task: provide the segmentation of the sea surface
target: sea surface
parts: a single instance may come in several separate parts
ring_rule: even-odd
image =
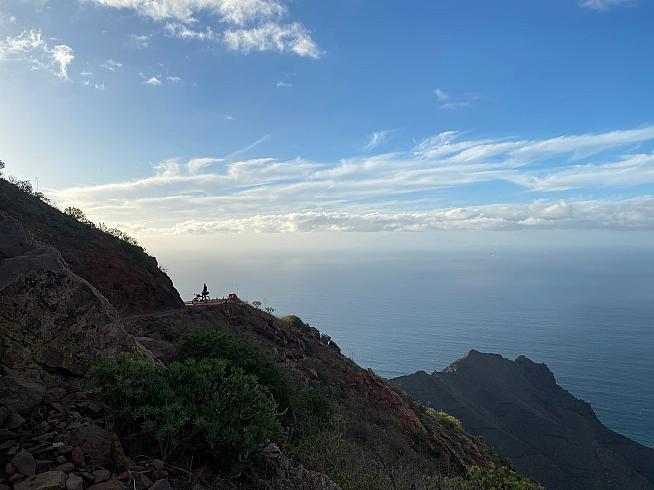
[[[605,425],[643,444],[654,448],[654,252],[629,249],[591,252],[579,250],[531,253],[511,252],[438,252],[367,254],[309,254],[301,256],[281,254],[182,259],[167,257],[174,282],[187,299],[207,281],[211,293],[220,297],[232,291],[247,300],[260,300],[276,309],[275,315],[295,314],[333,338],[347,355],[385,378],[422,370],[429,372],[442,369],[472,349],[513,357],[522,354],[537,362],[545,362],[554,373],[558,383],[578,397],[589,401]]]

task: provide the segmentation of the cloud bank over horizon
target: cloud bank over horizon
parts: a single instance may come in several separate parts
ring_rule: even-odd
[[[271,158],[232,159],[236,156],[195,158],[185,162],[172,159],[154,165],[151,176],[137,180],[51,190],[48,194],[63,205],[81,206],[92,217],[138,231],[168,233],[365,231],[504,230],[543,228],[572,229],[654,229],[654,197],[639,189],[654,184],[654,125],[638,128],[537,139],[519,139],[510,137],[474,138],[458,131],[443,132],[420,141],[404,151],[357,155],[332,162],[316,162],[300,157],[290,160]],[[480,203],[462,202],[456,192],[475,197],[476,189],[490,183],[508,188],[501,197],[485,198]]]

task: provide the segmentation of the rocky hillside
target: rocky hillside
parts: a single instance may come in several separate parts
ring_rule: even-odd
[[[654,489],[654,451],[607,429],[597,418],[589,404],[576,398],[557,384],[551,371],[543,364],[537,364],[522,356],[513,361],[494,354],[486,354],[474,351],[442,371],[429,374],[422,371],[393,380],[417,400],[436,409],[441,409],[459,418],[467,432],[480,436],[501,454],[509,457],[519,470],[540,482],[548,489]]]
[[[151,312],[181,307],[183,303],[168,276],[159,269],[156,259],[148,255],[142,250],[66,215],[55,208],[27,193],[5,180],[0,179],[0,216],[15,218],[37,240],[58,250],[72,272],[84,278],[98,290],[121,315]]]
[[[70,490],[258,488],[323,490],[393,488],[473,490],[490,479],[533,488],[481,442],[465,433],[456,421],[425,409],[372,373],[343,356],[335,343],[296,317],[278,319],[237,299],[196,306],[184,306],[166,276],[157,272],[155,261],[92,228],[72,220],[30,196],[17,195],[15,187],[0,181],[0,219],[0,490]],[[93,264],[108,260],[124,273],[122,280],[101,268],[81,268],[80,263]],[[152,289],[152,295],[132,300],[123,291]],[[189,351],[188,339],[200,334],[199,344]],[[219,349],[198,356],[198,352],[211,345]],[[122,305],[122,316],[106,295]],[[80,257],[76,256],[72,243],[79,243]],[[231,447],[240,448],[238,453],[224,452]],[[25,221],[13,219],[9,215],[21,215]]]

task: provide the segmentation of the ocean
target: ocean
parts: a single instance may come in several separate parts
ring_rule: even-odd
[[[424,252],[375,254],[355,253],[227,255],[208,258],[165,257],[173,280],[185,298],[190,298],[206,281],[212,294],[220,297],[234,291],[245,301],[259,300],[275,309],[275,315],[296,314],[334,339],[346,355],[385,378],[422,370],[429,372],[442,369],[472,349],[513,357],[522,354],[537,362],[545,362],[553,372],[559,384],[581,399],[590,401],[599,418],[608,427],[643,444],[654,448],[654,252],[626,248],[610,251],[559,250],[528,253],[507,250],[503,252]]]

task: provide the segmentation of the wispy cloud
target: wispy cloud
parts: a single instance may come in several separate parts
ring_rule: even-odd
[[[475,100],[479,99],[479,95],[474,93],[464,94],[456,97],[452,97],[451,94],[440,88],[435,88],[434,94],[442,109],[446,109],[453,110],[470,106]]]
[[[112,59],[108,59],[99,66],[109,71],[115,71],[119,69],[123,66],[123,63],[116,61]]]
[[[208,40],[217,40],[224,43],[231,50],[247,53],[254,51],[275,51],[285,53],[292,53],[303,57],[318,58],[322,53],[306,27],[298,22],[283,22],[288,15],[288,8],[279,0],[90,0],[100,5],[108,7],[133,10],[140,15],[164,22],[167,33],[171,36],[183,39]],[[216,18],[225,28],[221,34],[217,35],[211,26],[204,21],[207,16]]]
[[[276,84],[276,87],[281,88],[292,88],[293,86],[293,84],[289,82],[282,81],[278,81]]]
[[[616,7],[635,3],[637,0],[581,0],[580,4],[582,7],[600,11],[606,11]]]
[[[379,131],[375,131],[370,135],[368,143],[365,145],[364,150],[368,151],[372,150],[376,148],[388,140],[390,136],[395,130],[383,130]]]
[[[31,64],[32,69],[39,70],[43,69],[52,73],[62,79],[68,80],[68,68],[75,58],[73,49],[69,46],[64,44],[60,44],[52,46],[43,38],[40,30],[28,30],[16,36],[8,36],[4,40],[0,40],[0,62],[7,61],[25,61]]]
[[[492,138],[466,138],[459,132],[445,132],[423,140],[404,151],[346,158],[335,162],[320,163],[300,158],[289,160],[266,158],[238,160],[247,152],[267,140],[266,136],[222,158],[195,159],[184,163],[171,159],[157,166],[152,176],[145,179],[94,186],[62,189],[51,194],[55,199],[80,206],[108,221],[125,223],[149,220],[161,228],[171,229],[195,221],[198,214],[205,218],[198,228],[221,229],[230,226],[257,229],[252,223],[266,223],[265,229],[305,229],[414,230],[448,228],[498,228],[547,226],[564,227],[651,227],[653,218],[654,198],[617,201],[598,198],[564,199],[556,193],[577,189],[586,196],[600,189],[618,189],[654,183],[654,125],[642,128],[540,139]],[[442,202],[444,190],[491,182],[508,183],[516,187],[521,203],[508,205],[490,202],[483,206],[448,206]],[[633,154],[634,145],[640,145],[642,149]]]
[[[161,80],[158,78],[154,76],[149,78],[144,82],[146,85],[155,86],[161,86],[162,84]]]
[[[149,35],[142,35],[132,34],[130,37],[135,46],[139,49],[145,49],[149,47],[151,38]]]
[[[316,43],[312,39],[308,30],[301,23],[282,24],[270,22],[250,28],[227,30],[224,34],[224,41],[231,50],[247,53],[254,51],[268,51],[291,52],[297,55],[317,59],[322,54]]]

